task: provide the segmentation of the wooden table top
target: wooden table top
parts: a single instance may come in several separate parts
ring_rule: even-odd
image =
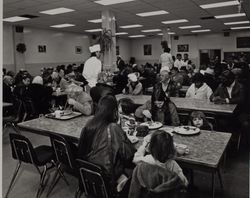
[[[11,103],[3,102],[3,107],[8,107],[13,106],[13,103]]]
[[[188,98],[175,97],[171,97],[171,101],[175,104],[178,110],[189,110],[187,111],[194,110],[205,111],[209,112],[225,114],[232,114],[234,111],[236,107],[236,105],[234,104],[214,104],[214,103],[203,100]],[[151,96],[149,95],[129,95],[120,94],[116,95],[117,100],[121,99],[122,98],[126,98],[126,97],[131,99],[137,104],[142,104],[146,103],[146,101],[151,99]]]
[[[231,134],[227,133],[215,132],[206,131],[202,131],[198,135],[190,136],[181,136],[177,134],[174,134],[174,141],[177,143],[181,143],[187,145],[190,151],[188,155],[182,156],[177,158],[178,161],[184,162],[189,164],[194,165],[204,166],[210,168],[217,168],[224,152],[230,139]],[[49,134],[55,134],[62,135],[68,137],[72,139],[76,142],[79,140],[82,128],[84,127],[88,120],[92,118],[92,116],[83,116],[66,121],[62,121],[46,118],[44,117],[31,120],[17,124],[21,130],[27,130],[33,133],[49,136]]]

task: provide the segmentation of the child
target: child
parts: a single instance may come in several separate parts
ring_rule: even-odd
[[[176,152],[174,147],[172,134],[169,133],[163,130],[158,130],[153,133],[149,144],[149,142],[148,138],[144,138],[144,141],[135,154],[133,160],[133,162],[137,164],[140,162],[145,162],[149,164],[156,165],[162,167],[171,172],[173,172],[178,175],[180,179],[186,187],[188,184],[188,182],[182,171],[182,170],[175,160],[173,159],[175,155]],[[148,146],[150,154],[145,155]]]
[[[193,111],[190,115],[190,125],[194,126],[203,130],[209,130],[213,131],[213,125],[207,121],[207,120],[204,113],[200,111]]]
[[[135,73],[132,73],[128,75],[128,83],[126,88],[124,88],[123,93],[126,94],[137,95],[141,95],[143,90],[142,84],[139,82],[138,77]]]

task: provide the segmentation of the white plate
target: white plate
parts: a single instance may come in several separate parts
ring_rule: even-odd
[[[151,129],[158,129],[162,127],[164,125],[160,122],[153,122],[150,121],[142,123],[139,125],[144,126],[148,126],[150,130]]]
[[[128,138],[132,144],[136,143],[140,140],[135,136],[133,136],[127,135]]]
[[[198,134],[200,131],[200,129],[196,127],[192,126],[178,126],[180,127],[175,127],[174,130],[174,132],[182,135],[191,135]]]

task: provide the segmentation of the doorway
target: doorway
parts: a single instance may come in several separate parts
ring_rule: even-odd
[[[216,61],[214,60],[221,62],[221,49],[201,49],[200,51],[199,49],[200,57],[200,66],[203,67],[201,66],[206,66],[210,64],[210,63]]]

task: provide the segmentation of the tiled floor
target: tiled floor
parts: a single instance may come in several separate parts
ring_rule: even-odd
[[[216,198],[249,198],[249,153],[246,148],[242,148],[239,152],[234,152],[234,149],[229,149],[228,156],[225,170],[222,173],[223,180],[224,186],[224,192],[221,192],[218,180],[216,177]],[[23,165],[21,170],[13,188],[9,195],[9,198],[14,197],[22,198],[26,198],[35,197],[36,193],[39,183],[39,175],[36,170],[32,165]],[[17,162],[12,159],[8,135],[9,129],[3,133],[3,189],[2,187],[3,194],[3,198],[6,193],[9,184]],[[211,175],[202,172],[194,171],[194,180],[195,184],[194,193],[192,198],[208,198],[211,194],[210,190],[211,182]],[[71,186],[67,186],[61,179],[52,193],[50,197],[56,198],[73,197],[75,192],[77,188],[78,183],[77,179],[67,174],[65,174]],[[47,137],[35,135],[27,132],[23,132],[27,137],[31,139],[33,145],[45,144],[49,144],[49,140]],[[42,197],[46,197],[47,187]],[[51,178],[53,176],[53,172],[50,177]],[[49,185],[51,181],[50,179],[49,183]]]

